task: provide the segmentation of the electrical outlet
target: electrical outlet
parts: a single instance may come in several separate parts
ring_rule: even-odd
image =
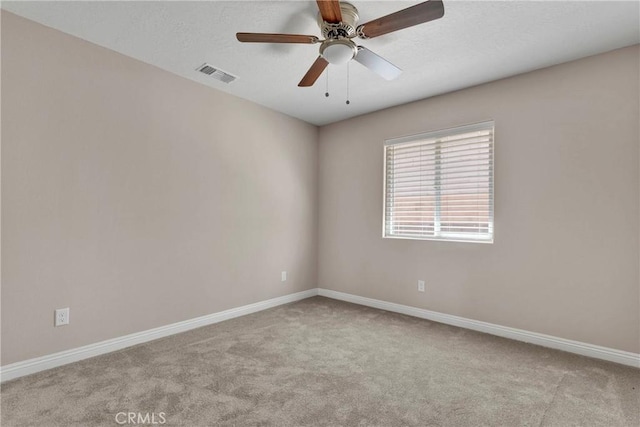
[[[54,326],[59,326],[68,325],[69,323],[69,315],[70,309],[68,308],[65,308],[61,309],[56,309],[55,311]]]
[[[418,283],[417,288],[419,292],[425,292],[425,281],[421,280],[418,280]]]
[[[281,274],[281,281],[284,282],[287,280],[287,273],[286,271],[282,271]]]

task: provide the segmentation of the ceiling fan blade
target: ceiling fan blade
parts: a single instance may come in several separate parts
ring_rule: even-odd
[[[323,20],[329,23],[338,23],[342,21],[342,17],[339,0],[317,0],[318,7],[322,16]]]
[[[430,0],[402,10],[366,23],[360,26],[362,34],[367,38],[371,38],[427,22],[441,18],[444,14],[444,7],[441,0]]]
[[[243,33],[239,32],[236,35],[238,41],[243,42],[272,43],[294,43],[313,44],[319,41],[318,37],[311,35],[283,34],[259,33]]]
[[[329,63],[321,56],[319,56],[302,79],[298,85],[300,87],[309,87],[313,85],[323,72]]]
[[[354,59],[378,75],[387,80],[392,80],[398,77],[402,72],[402,70],[383,58],[362,46],[358,46],[358,52]]]

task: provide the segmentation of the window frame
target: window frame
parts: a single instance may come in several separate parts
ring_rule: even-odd
[[[404,136],[384,140],[383,147],[383,186],[382,237],[386,239],[414,240],[423,241],[433,241],[467,243],[476,243],[493,244],[495,239],[495,218],[494,214],[495,194],[495,120],[486,120],[485,121]],[[387,213],[387,147],[427,139],[436,139],[443,138],[457,134],[490,129],[492,133],[491,146],[489,151],[490,157],[489,172],[489,207],[488,238],[474,238],[470,233],[448,232],[443,236],[442,231],[438,231],[438,235],[435,234],[436,224],[440,223],[441,218],[435,217],[439,214],[434,214],[434,236],[413,236],[387,235],[387,225],[386,221]],[[436,200],[436,207],[442,201]]]

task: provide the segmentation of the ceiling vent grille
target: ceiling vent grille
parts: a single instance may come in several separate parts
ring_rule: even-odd
[[[212,66],[212,65],[206,63],[201,66],[197,68],[197,71],[210,76],[216,79],[225,83],[229,83],[237,79],[237,77],[230,74]]]

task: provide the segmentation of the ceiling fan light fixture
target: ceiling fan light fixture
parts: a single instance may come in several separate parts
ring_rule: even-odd
[[[348,39],[338,39],[336,40],[329,40],[323,43],[320,50],[320,53],[325,60],[332,64],[339,65],[346,63],[355,57],[357,50],[355,43]]]

